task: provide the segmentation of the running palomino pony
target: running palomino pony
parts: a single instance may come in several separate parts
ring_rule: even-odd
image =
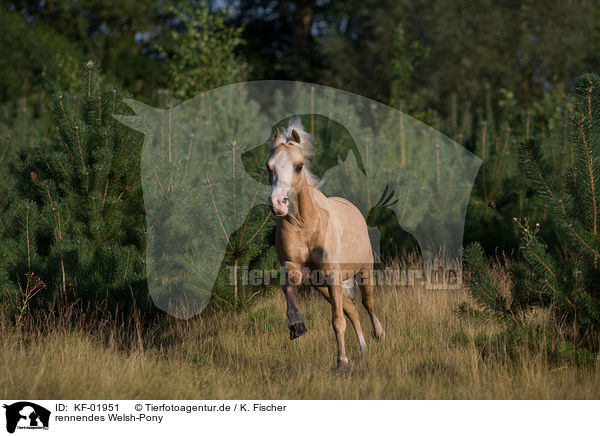
[[[277,220],[276,243],[277,255],[286,275],[283,290],[286,298],[288,323],[292,340],[308,332],[297,307],[296,300],[298,287],[309,278],[309,283],[315,288],[332,304],[332,323],[338,347],[337,370],[348,369],[348,359],[345,348],[344,337],[346,324],[344,312],[352,322],[360,344],[361,353],[366,352],[366,343],[361,329],[358,309],[346,293],[359,286],[362,296],[362,302],[369,314],[375,338],[381,338],[386,334],[374,311],[373,255],[366,222],[359,210],[350,201],[337,197],[327,197],[318,190],[318,179],[312,173],[307,159],[314,154],[313,140],[311,135],[305,131],[298,115],[290,119],[287,130],[281,134],[277,128],[272,133],[270,155],[267,162],[267,168],[272,189],[270,199],[271,209]]]

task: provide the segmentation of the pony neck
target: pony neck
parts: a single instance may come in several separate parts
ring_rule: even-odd
[[[304,178],[301,189],[297,192],[297,202],[296,209],[293,214],[293,217],[301,224],[306,224],[312,221],[316,215],[317,209],[314,199],[314,192],[316,189],[308,183],[305,175]]]

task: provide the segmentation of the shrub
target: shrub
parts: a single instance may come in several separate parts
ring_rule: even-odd
[[[572,145],[572,164],[558,178],[551,162],[542,150],[538,140],[524,141],[519,148],[520,163],[530,187],[549,209],[551,219],[541,225],[550,226],[557,236],[557,242],[552,244],[545,241],[540,235],[540,223],[533,224],[527,219],[514,218],[521,231],[520,257],[516,260],[507,262],[507,268],[512,278],[509,295],[503,295],[497,283],[492,280],[489,266],[483,258],[483,252],[478,242],[468,246],[465,252],[465,262],[472,271],[469,284],[472,296],[485,309],[504,318],[520,314],[535,306],[550,307],[557,323],[572,326],[575,340],[595,349],[598,345],[596,332],[600,326],[600,239],[599,235],[600,225],[600,78],[593,73],[580,77],[574,102],[574,110],[570,128],[570,141]]]
[[[6,229],[12,229],[12,237],[2,244],[1,287],[14,296],[23,290],[20,284],[28,273],[37,276],[48,287],[34,300],[41,304],[80,300],[89,304],[103,300],[112,307],[124,308],[147,301],[144,266],[145,251],[144,216],[139,170],[142,137],[116,121],[111,115],[122,110],[122,93],[102,83],[96,66],[91,60],[82,69],[82,87],[80,96],[55,95],[50,109],[59,132],[52,138],[19,151],[15,167],[15,196],[10,208],[16,212],[5,221]]]

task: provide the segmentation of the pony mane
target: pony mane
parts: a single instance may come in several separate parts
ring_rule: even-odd
[[[278,146],[282,144],[292,144],[299,148],[303,153],[305,157],[310,157],[317,153],[314,144],[314,139],[313,135],[306,131],[303,126],[299,115],[294,115],[290,117],[288,125],[285,131],[279,132],[279,135],[271,139],[271,152]],[[300,138],[298,142],[294,136],[294,130]]]
[[[311,165],[309,161],[305,161],[305,166],[306,176],[308,184],[318,189],[320,189],[323,185],[325,181],[316,176],[312,171],[312,169]]]
[[[285,131],[281,132],[276,130],[278,136],[273,135],[271,142],[270,152],[272,152],[279,146],[283,144],[290,144],[295,146],[301,150],[305,158],[310,158],[316,154],[316,149],[314,145],[314,136],[305,130],[299,115],[294,115],[290,117],[288,125]],[[307,180],[310,185],[319,189],[323,183],[312,171],[310,161],[306,160],[305,163],[305,168]],[[294,131],[299,138],[299,142],[295,136]]]

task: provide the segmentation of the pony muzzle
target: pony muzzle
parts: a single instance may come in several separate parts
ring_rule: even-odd
[[[287,215],[289,211],[289,197],[286,195],[272,195],[270,198],[272,212],[273,212],[275,216],[282,217]]]

